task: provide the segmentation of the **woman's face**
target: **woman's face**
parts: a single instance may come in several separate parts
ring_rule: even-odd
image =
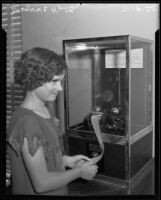
[[[38,98],[42,101],[46,102],[47,101],[54,101],[56,98],[59,91],[62,91],[62,81],[64,80],[64,76],[66,75],[63,74],[61,75],[54,75],[53,80],[44,84],[40,87],[39,86],[36,90],[35,88],[35,93]]]

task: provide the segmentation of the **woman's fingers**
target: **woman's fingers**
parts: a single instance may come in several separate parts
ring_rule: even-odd
[[[88,157],[83,155],[78,155],[77,160],[82,160],[82,159],[87,161],[91,161],[92,160]]]
[[[86,161],[82,159],[83,160],[79,160],[76,164],[77,166],[85,163]]]

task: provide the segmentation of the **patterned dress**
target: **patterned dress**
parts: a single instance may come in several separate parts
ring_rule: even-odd
[[[47,165],[48,171],[52,172],[53,171],[66,171],[62,161],[63,153],[63,146],[62,142],[59,128],[55,120],[51,119],[53,118],[47,119],[42,117],[30,110],[26,108],[19,107],[13,114],[8,131],[7,135],[8,143],[8,149],[11,161],[12,181],[12,194],[16,194],[37,195],[37,193],[35,192],[24,162],[22,156],[22,149],[24,138],[27,138],[29,146],[29,151],[31,155],[35,155],[34,154],[41,145],[43,148]],[[67,195],[67,187],[63,187],[49,192],[43,193],[43,195]]]

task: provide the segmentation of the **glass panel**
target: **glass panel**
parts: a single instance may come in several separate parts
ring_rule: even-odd
[[[109,39],[111,38],[96,41],[92,40],[92,41],[83,42],[67,43],[65,44],[66,56],[66,60],[69,68],[68,73],[68,109],[69,113],[68,118],[68,128],[73,129],[87,131],[93,131],[93,129],[90,120],[90,114],[94,112],[95,113],[100,113],[101,115],[100,123],[101,127],[101,131],[106,134],[110,134],[114,135],[125,136],[126,132],[127,124],[126,116],[128,104],[127,99],[127,87],[125,82],[127,74],[126,71],[126,60],[125,37],[118,37]]]
[[[152,94],[152,58],[151,53],[150,44],[132,39],[131,42],[131,95],[131,135],[132,135],[151,124],[152,118],[151,120],[152,106],[152,98],[151,100]]]
[[[71,129],[71,127],[80,125],[83,121],[85,116],[92,110],[92,72],[92,57],[91,50],[88,50],[84,51],[73,51],[68,54],[68,67],[69,65],[68,74],[68,86],[69,116],[69,126]]]
[[[126,53],[125,48],[121,47],[121,48],[106,50],[105,53],[105,59],[101,59],[106,63],[102,63],[101,70],[101,97],[102,109],[104,110],[103,123],[102,131],[106,133],[110,133],[111,134],[124,136],[126,134],[127,124],[126,116],[128,104],[126,96],[127,94],[126,83],[125,85],[126,77]]]

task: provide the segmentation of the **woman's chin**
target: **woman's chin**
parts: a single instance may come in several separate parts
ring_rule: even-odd
[[[52,96],[54,97],[50,97],[49,100],[50,101],[55,101],[56,97],[57,96]]]

